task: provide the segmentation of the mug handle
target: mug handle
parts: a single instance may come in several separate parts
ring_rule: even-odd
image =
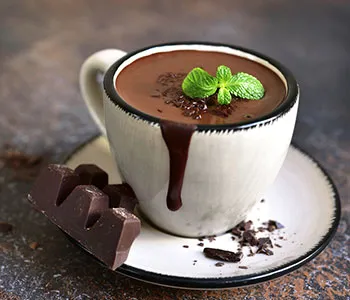
[[[104,75],[110,66],[115,62],[126,54],[124,51],[116,49],[108,49],[100,51],[93,54],[85,60],[80,70],[79,83],[80,81],[80,89],[82,96],[89,111],[93,119],[103,134],[106,135],[105,121],[104,118],[103,95],[103,90],[97,80],[97,75],[102,74]]]

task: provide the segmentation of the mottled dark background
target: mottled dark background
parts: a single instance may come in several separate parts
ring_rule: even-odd
[[[294,141],[320,161],[333,178],[340,192],[343,208],[342,221],[334,241],[317,259],[291,274],[277,280],[252,287],[223,291],[183,291],[156,287],[117,275],[98,265],[80,250],[69,243],[59,230],[31,208],[25,198],[32,182],[16,177],[10,168],[2,167],[0,171],[0,220],[12,223],[15,227],[12,233],[0,236],[0,299],[272,299],[349,299],[349,279],[350,150],[350,2],[346,0],[326,0],[288,1],[284,0],[244,1],[221,0],[211,1],[182,1],[50,0],[0,0],[0,148],[8,143],[21,150],[30,153],[47,155],[51,161],[58,160],[88,138],[97,133],[97,129],[84,106],[78,90],[78,70],[84,59],[95,51],[108,47],[117,47],[127,51],[155,43],[178,40],[203,40],[230,43],[252,48],[280,60],[294,72],[301,86],[301,103]],[[29,249],[28,243],[38,241],[42,247],[36,250]]]

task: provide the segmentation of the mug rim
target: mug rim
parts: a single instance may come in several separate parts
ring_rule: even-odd
[[[130,115],[142,120],[159,125],[162,119],[143,112],[128,104],[119,94],[115,86],[114,76],[120,66],[130,58],[137,54],[153,48],[160,48],[166,46],[175,46],[198,45],[220,47],[225,47],[229,48],[250,54],[264,60],[276,68],[283,76],[286,82],[286,95],[283,101],[279,106],[269,113],[258,118],[251,120],[229,124],[196,124],[197,128],[196,131],[231,131],[244,130],[260,126],[266,125],[273,122],[287,113],[294,106],[297,101],[299,93],[299,87],[291,71],[278,61],[270,57],[253,50],[239,46],[221,43],[197,41],[180,41],[176,42],[164,43],[153,45],[151,45],[128,53],[111,65],[105,74],[103,81],[104,90],[110,101]],[[159,51],[155,53],[162,53]],[[199,49],[198,51],[204,51]]]

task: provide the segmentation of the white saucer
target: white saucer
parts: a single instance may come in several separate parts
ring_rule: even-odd
[[[251,212],[248,218],[257,224],[270,220],[276,220],[286,227],[274,232],[272,241],[283,247],[273,247],[274,255],[270,256],[260,254],[250,257],[245,256],[240,263],[226,263],[220,267],[215,266],[217,261],[206,258],[203,254],[203,247],[198,246],[198,239],[180,238],[160,231],[143,220],[141,233],[132,246],[127,261],[116,272],[141,280],[156,284],[180,288],[201,289],[215,289],[236,287],[263,282],[286,274],[298,268],[319,254],[330,241],[336,231],[340,217],[340,201],[335,187],[328,175],[313,159],[294,146],[291,146],[285,162],[273,187],[267,193],[264,202],[257,205]],[[103,137],[97,137],[79,147],[65,162],[69,167],[75,167],[82,163],[94,163],[106,170],[110,176],[110,183],[119,183],[120,179],[109,151],[107,142]],[[225,234],[210,243],[206,238],[203,242],[206,247],[235,251],[238,244],[231,239],[232,234]],[[245,265],[247,269],[238,268]],[[184,249],[184,245],[190,246]]]

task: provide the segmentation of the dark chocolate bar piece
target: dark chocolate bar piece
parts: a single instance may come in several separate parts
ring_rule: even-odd
[[[29,196],[29,199],[38,209],[43,210],[51,209],[55,207],[60,205],[68,196],[72,192],[74,188],[80,184],[80,180],[79,176],[74,173],[71,169],[65,166],[55,164],[51,164],[42,171],[34,184],[33,188]]]
[[[124,207],[111,208],[110,202],[116,205],[126,203],[127,209],[134,209],[135,203],[134,194],[130,186],[122,185],[114,185],[106,191],[113,191],[108,194],[92,184],[85,185],[86,179],[88,177],[90,182],[102,185],[105,179],[101,180],[104,176],[94,176],[97,174],[102,174],[99,169],[90,166],[86,169],[84,165],[80,169],[83,173],[88,170],[85,174],[89,174],[85,179],[80,176],[67,167],[56,165],[49,165],[40,175],[37,180],[32,191],[28,196],[29,201],[39,210],[46,215],[49,219],[83,246],[89,252],[104,263],[113,270],[120,266],[127,258],[131,245],[140,232],[141,228],[141,224],[139,219]],[[114,198],[116,194],[117,199]]]
[[[108,183],[108,174],[103,170],[97,166],[93,164],[81,164],[75,169],[74,173],[75,173],[80,177],[81,183],[81,184],[88,185],[93,185],[102,190]]]
[[[104,187],[103,192],[109,196],[110,200],[110,206],[111,208],[115,207],[122,207],[126,209],[130,212],[133,212],[135,207],[138,202],[135,194],[131,187],[127,184],[125,183],[123,184],[116,184],[108,185]]]

